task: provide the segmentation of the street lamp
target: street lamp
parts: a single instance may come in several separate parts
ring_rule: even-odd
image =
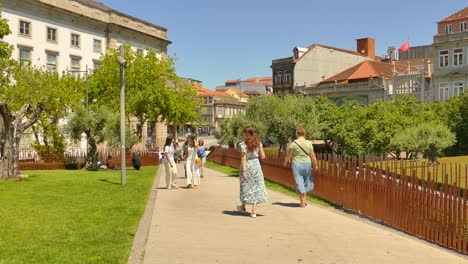
[[[126,165],[125,158],[126,160],[125,153],[125,80],[124,76],[125,72],[125,68],[126,68],[128,63],[125,59],[124,45],[120,45],[120,54],[117,58],[117,62],[119,63],[120,67],[120,130],[121,152],[121,184],[124,185],[126,184]]]

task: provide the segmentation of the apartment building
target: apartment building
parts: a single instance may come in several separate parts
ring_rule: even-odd
[[[332,47],[320,44],[313,44],[307,48],[295,47],[293,50],[293,56],[285,58],[277,59],[273,60],[271,65],[273,80],[273,93],[276,95],[284,95],[304,92],[309,90],[313,90],[320,82],[365,60],[376,61],[375,50],[375,40],[371,38],[357,39],[357,47],[356,51],[349,50]]]
[[[435,100],[445,101],[452,97],[457,96],[467,90],[468,80],[468,7],[465,8],[437,22],[437,34],[433,38],[434,61],[433,78],[433,88]]]
[[[211,135],[213,131],[218,125],[220,121],[225,119],[230,118],[244,111],[246,106],[245,102],[242,102],[236,97],[227,92],[216,91],[210,90],[201,86],[193,86],[197,91],[198,95],[202,100],[202,104],[198,110],[199,113],[202,117],[203,121],[196,124],[197,128],[197,133],[203,135]]]
[[[6,19],[12,33],[2,39],[14,47],[13,58],[18,60],[21,65],[30,65],[44,68],[49,71],[70,72],[76,75],[84,76],[99,67],[101,57],[110,49],[117,49],[120,45],[128,43],[134,51],[144,53],[149,49],[157,51],[161,57],[167,56],[167,48],[171,43],[167,37],[167,29],[160,26],[123,13],[97,2],[90,0],[10,0],[2,2],[1,11],[2,17]],[[167,125],[160,123],[146,124],[147,128],[143,128],[142,142],[154,141],[158,146],[162,146],[167,135]],[[85,148],[86,141],[82,141],[81,147]]]

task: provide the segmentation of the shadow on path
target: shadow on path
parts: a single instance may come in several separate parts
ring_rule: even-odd
[[[276,205],[287,207],[300,207],[299,204],[300,203],[289,203],[279,202],[275,202],[271,204]]]
[[[250,213],[246,212],[240,212],[236,210],[230,210],[232,211],[225,210],[221,212],[223,213],[222,214],[233,216],[237,216],[250,217]],[[264,216],[264,215],[256,213],[257,217],[261,217]]]

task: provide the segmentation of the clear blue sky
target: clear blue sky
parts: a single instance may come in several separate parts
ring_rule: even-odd
[[[278,1],[274,0],[139,0],[121,1],[97,0],[111,8],[167,28],[169,40],[173,42],[168,49],[168,54],[177,58],[176,67],[178,75],[203,81],[205,88],[214,89],[218,85],[223,85],[226,80],[262,76],[271,76],[271,60],[291,56],[295,46],[304,47],[317,43],[352,50],[356,50],[356,39],[370,37],[376,39],[376,55],[385,55],[388,46],[401,46],[409,37],[411,46],[426,45],[432,44],[433,38],[437,30],[436,22],[464,8],[468,2],[457,0],[452,1],[432,0],[406,0],[384,1],[363,0],[349,1],[328,0],[324,1],[301,0]]]

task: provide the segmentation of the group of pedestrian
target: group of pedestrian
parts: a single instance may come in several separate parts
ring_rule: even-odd
[[[257,204],[267,202],[268,196],[266,189],[260,160],[265,159],[265,153],[259,138],[255,132],[254,127],[246,127],[243,131],[243,141],[239,145],[239,149],[241,153],[240,176],[239,174],[240,188],[240,197],[241,205],[236,208],[242,212],[247,212],[246,205],[251,205],[251,211],[250,216],[255,219]],[[312,175],[313,165],[316,169],[317,161],[311,142],[306,139],[306,130],[301,126],[296,129],[296,138],[290,145],[283,164],[285,168],[291,163],[292,171],[296,184],[296,188],[300,201],[299,206],[304,208],[307,204],[307,193],[313,190],[314,187]]]
[[[243,129],[243,140],[238,146],[241,156],[240,173],[239,177],[240,187],[240,199],[241,205],[236,208],[241,212],[247,212],[247,204],[251,207],[250,217],[255,218],[257,215],[257,204],[268,202],[268,195],[267,193],[260,161],[265,158],[265,153],[260,140],[253,127],[248,126]],[[306,129],[301,126],[296,129],[296,139],[291,142],[283,163],[283,167],[287,168],[290,163],[296,185],[296,189],[300,201],[299,206],[304,208],[307,204],[307,193],[313,190],[314,186],[312,174],[313,168],[317,166],[317,159],[311,142],[306,139]],[[192,189],[198,189],[203,175],[203,165],[206,161],[204,142],[200,139],[197,144],[195,135],[189,135],[183,147],[183,156],[185,156],[186,162],[185,166],[187,181],[187,188]],[[166,176],[166,185],[167,189],[179,189],[176,183],[177,169],[174,158],[174,139],[168,136],[164,148],[164,154],[162,160],[165,168]]]
[[[185,160],[185,174],[187,183],[186,188],[189,189],[198,189],[201,182],[201,178],[203,178],[204,165],[206,161],[206,154],[204,146],[204,142],[201,138],[197,143],[195,135],[192,134],[187,136],[186,142],[182,145],[182,151],[181,155],[183,160]],[[166,189],[179,189],[176,183],[177,173],[177,169],[174,157],[175,149],[175,140],[170,136],[165,139],[164,153],[161,160],[165,167],[166,179]]]

